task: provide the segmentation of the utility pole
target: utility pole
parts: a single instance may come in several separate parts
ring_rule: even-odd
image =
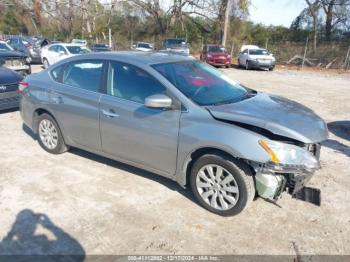
[[[112,48],[112,43],[111,32],[111,28],[109,28],[109,47]]]
[[[227,0],[226,8],[225,12],[224,29],[223,33],[222,42],[221,44],[224,46],[226,45],[226,41],[228,33],[230,16],[231,8],[232,4],[232,0]]]
[[[303,69],[306,57],[307,52],[308,42],[309,38],[307,36],[306,43],[304,53],[304,54],[302,62],[302,69]]]

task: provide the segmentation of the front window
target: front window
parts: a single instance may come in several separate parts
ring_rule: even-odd
[[[90,50],[88,48],[79,46],[66,46],[66,47],[71,54],[83,54],[90,53]]]
[[[211,105],[215,105],[238,102],[248,96],[248,91],[243,87],[229,78],[219,71],[208,65],[207,64],[195,61],[186,61],[177,63],[157,64],[152,66],[176,87],[185,95],[194,102],[202,106]]]
[[[5,43],[0,43],[0,51],[12,51],[13,50],[10,46]]]
[[[157,94],[163,94],[167,91],[162,84],[149,74],[143,70],[135,66],[127,64],[116,62],[111,62],[109,67],[108,74],[107,94],[120,98],[143,104],[146,98],[149,96]]]
[[[263,49],[251,49],[250,51],[249,49],[249,54],[252,55],[269,55],[268,51]]]
[[[214,53],[226,53],[226,49],[222,47],[218,46],[210,46],[208,51]]]

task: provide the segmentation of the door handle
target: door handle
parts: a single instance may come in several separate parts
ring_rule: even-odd
[[[110,111],[102,110],[102,112],[105,116],[113,118],[115,117],[119,117],[120,116],[113,111],[111,109]]]

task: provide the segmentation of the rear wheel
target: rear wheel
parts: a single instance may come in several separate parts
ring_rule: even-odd
[[[198,202],[206,209],[214,213],[224,216],[231,216],[240,213],[253,199],[255,195],[255,190],[253,176],[249,168],[243,163],[237,160],[223,156],[214,154],[208,154],[201,157],[195,162],[191,171],[190,184],[191,182],[191,188]]]
[[[48,152],[54,154],[59,154],[67,151],[68,147],[65,143],[63,139],[63,137],[56,121],[48,114],[44,113],[38,117],[37,122],[38,141],[41,147]]]
[[[45,57],[43,60],[43,65],[46,70],[50,65],[47,59]]]

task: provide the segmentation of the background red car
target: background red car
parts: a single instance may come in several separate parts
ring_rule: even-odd
[[[231,65],[231,57],[229,53],[227,51],[224,46],[220,45],[216,45],[210,44],[212,45],[204,45],[203,48],[200,58],[203,61],[214,66],[221,66],[230,67]]]

